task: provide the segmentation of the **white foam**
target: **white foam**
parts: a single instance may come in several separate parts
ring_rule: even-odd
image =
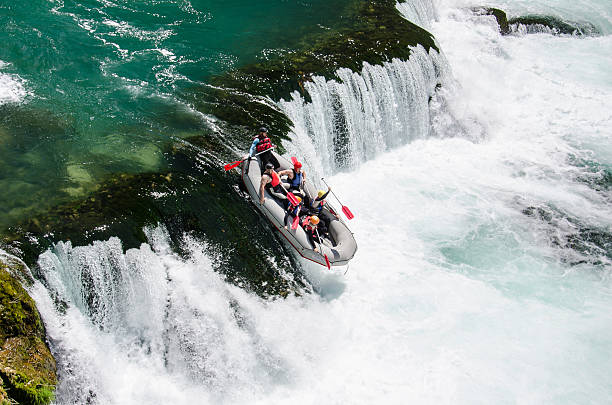
[[[378,125],[360,139],[360,126],[353,126],[350,139],[367,140],[370,133],[385,142],[385,147],[369,149],[353,144],[352,171],[337,174],[327,180],[357,218],[350,222],[360,247],[345,279],[322,268],[308,270],[320,294],[266,301],[227,283],[213,270],[215,257],[205,243],[187,239],[183,245],[190,258],[182,259],[170,251],[168,236],[161,227],[147,231],[150,243],[124,253],[117,239],[77,248],[63,242],[40,257],[39,266],[51,291],[69,304],[65,315],[55,309],[46,290],[40,285],[32,292],[43,315],[62,370],[58,403],[83,403],[90,389],[100,403],[261,403],[402,404],[408,402],[432,404],[512,403],[609,403],[612,393],[608,380],[612,350],[610,263],[570,265],[572,248],[550,242],[576,226],[568,221],[559,227],[523,214],[527,206],[553,206],[586,225],[611,228],[612,211],[605,195],[576,180],[585,170],[571,164],[570,156],[588,157],[609,164],[611,124],[609,109],[612,86],[609,72],[608,37],[581,39],[546,36],[501,37],[493,20],[446,5],[431,26],[453,69],[456,81],[426,110],[427,137],[394,132],[380,138]],[[394,112],[386,80],[404,67],[395,62],[357,75],[346,71],[344,84],[320,81],[309,83],[314,94],[312,107],[295,97],[284,106],[295,121],[293,151],[323,164],[325,175],[337,169],[329,144],[333,126],[326,126],[335,104],[324,97],[332,90],[339,94],[361,84],[364,95],[341,100],[350,121],[369,117],[384,126],[374,110],[403,122],[411,107],[407,102]]]
[[[404,17],[415,24],[425,28],[428,28],[432,22],[438,19],[437,8],[433,0],[407,0],[409,1],[399,2],[396,5],[397,8]]]
[[[444,67],[444,60],[432,49],[429,53],[420,46],[413,48],[409,61],[394,60],[377,67],[364,62],[362,72],[353,72],[347,68],[336,71],[340,81],[328,80],[317,75],[303,85],[313,101],[307,103],[298,92],[294,92],[290,101],[280,101],[279,106],[293,122],[291,139],[303,156],[306,150],[305,160],[313,167],[321,167],[324,173],[329,173],[341,168],[354,168],[366,159],[373,158],[376,154],[418,138],[430,136],[430,118],[428,102],[440,80],[439,73]],[[288,144],[287,149],[292,152],[293,146]]]
[[[26,86],[27,81],[15,74],[1,73],[0,71],[0,104],[13,103],[20,103],[24,101],[28,95],[28,92]],[[0,69],[3,69],[10,65],[0,60]]]

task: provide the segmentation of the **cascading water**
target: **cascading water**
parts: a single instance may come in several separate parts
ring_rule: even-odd
[[[402,2],[398,2],[396,6],[398,9],[406,19],[426,29],[430,27],[431,23],[439,18],[436,6],[432,0],[409,0]]]
[[[436,86],[441,82],[441,71],[446,68],[443,58],[434,50],[427,52],[420,46],[413,48],[409,61],[394,60],[381,66],[374,66],[364,63],[360,74],[346,69],[340,69],[337,74],[341,81],[328,80],[317,75],[304,85],[312,101],[307,103],[298,92],[293,92],[291,101],[280,101],[280,107],[293,123],[292,143],[286,145],[289,151],[299,151],[313,167],[323,168],[321,174],[332,173],[339,168],[350,169],[386,150],[397,147],[417,138],[427,137],[430,133],[430,119],[429,102],[434,96]]]
[[[201,241],[184,238],[185,259],[172,252],[164,228],[147,229],[148,244],[124,252],[117,238],[77,248],[60,242],[38,259],[42,281],[30,290],[44,318],[61,375],[57,403],[139,404],[144,403],[278,403],[289,399],[298,403],[507,403],[609,403],[612,399],[608,378],[612,353],[610,250],[606,251],[612,220],[606,172],[612,164],[610,106],[612,99],[609,46],[611,37],[500,36],[492,16],[474,16],[463,5],[448,1],[437,11],[439,21],[429,21],[458,82],[435,91],[436,83],[450,79],[439,54],[415,48],[409,62],[394,61],[381,66],[364,65],[362,73],[339,70],[340,82],[315,77],[305,86],[313,101],[306,102],[296,95],[280,104],[295,126],[288,150],[328,175],[343,169],[328,180],[357,217],[350,224],[361,246],[346,277],[332,272],[314,294],[267,301],[224,281],[213,269],[214,253]]]

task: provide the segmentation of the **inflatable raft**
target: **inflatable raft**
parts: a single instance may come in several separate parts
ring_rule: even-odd
[[[323,212],[319,217],[330,219],[328,236],[324,238],[320,246],[315,246],[321,250],[317,253],[303,228],[299,225],[296,230],[291,229],[291,224],[285,224],[283,222],[285,215],[284,200],[279,200],[265,190],[265,202],[261,205],[259,192],[261,177],[261,171],[259,158],[250,158],[242,163],[242,179],[247,191],[257,208],[273,225],[284,238],[302,257],[327,267],[325,257],[326,255],[331,266],[338,266],[347,264],[356,253],[357,245],[352,233],[344,222],[328,204],[324,205]],[[277,171],[293,168],[293,164],[273,151],[281,166]],[[316,198],[317,194],[308,177],[303,190],[312,198]],[[290,215],[288,222],[293,219]],[[283,228],[287,225],[287,229]]]

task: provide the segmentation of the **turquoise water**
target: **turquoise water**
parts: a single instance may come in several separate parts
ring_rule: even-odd
[[[171,137],[184,137],[210,131],[207,121],[190,108],[184,96],[194,87],[205,84],[210,77],[258,60],[264,60],[291,50],[305,34],[324,30],[336,22],[348,0],[338,2],[273,0],[253,2],[229,1],[220,2],[202,1],[37,1],[29,3],[0,1],[1,73],[6,80],[3,92],[13,92],[17,83],[19,95],[0,106],[0,199],[0,226],[21,218],[32,209],[44,208],[50,203],[82,197],[95,188],[96,184],[110,173],[163,170],[166,163],[162,148]]]
[[[274,404],[289,400],[298,403],[554,404],[611,403],[612,316],[612,207],[610,198],[612,154],[612,101],[610,3],[602,1],[495,1],[512,15],[537,13],[594,23],[602,35],[584,37],[541,34],[501,36],[492,16],[474,16],[467,0],[413,1],[407,12],[421,11],[445,55],[416,50],[409,60],[338,72],[344,83],[318,77],[306,84],[310,102],[297,93],[278,105],[294,122],[286,150],[303,159],[312,182],[323,175],[356,217],[349,223],[360,248],[349,267],[330,271],[301,262],[278,261],[271,253],[278,241],[232,184],[239,179],[221,172],[223,183],[200,188],[199,177],[179,196],[160,196],[181,204],[196,201],[203,217],[213,205],[238,206],[217,234],[182,233],[153,223],[143,229],[147,242],[126,250],[127,237],[113,235],[81,244],[55,236],[33,267],[39,280],[30,290],[42,315],[59,367],[58,403],[142,404],[149,403]],[[210,131],[224,123],[196,113],[185,101],[193,87],[230,68],[286,51],[303,32],[317,32],[340,17],[338,3],[286,2],[210,6],[184,2],[113,3],[106,1],[84,5],[39,3],[1,14],[13,31],[37,15],[50,17],[21,39],[9,35],[0,66],[1,103],[0,150],[3,222],[61,198],[78,198],[108,172],[161,170],[167,162],[162,150],[169,139]],[[227,279],[228,257],[250,266],[238,245],[254,246],[275,280],[306,278],[299,295],[268,298],[251,292],[249,284]],[[21,40],[48,44],[22,50],[51,56],[52,64],[36,56],[18,57]],[[257,16],[268,18],[287,32],[256,23],[245,25]],[[91,51],[72,61],[66,54],[88,43]]]

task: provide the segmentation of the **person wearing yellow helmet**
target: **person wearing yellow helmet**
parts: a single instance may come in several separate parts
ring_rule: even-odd
[[[317,215],[320,214],[324,206],[326,197],[327,197],[331,190],[331,187],[328,187],[327,193],[322,190],[319,190],[316,198],[311,201],[310,210],[310,212]]]

